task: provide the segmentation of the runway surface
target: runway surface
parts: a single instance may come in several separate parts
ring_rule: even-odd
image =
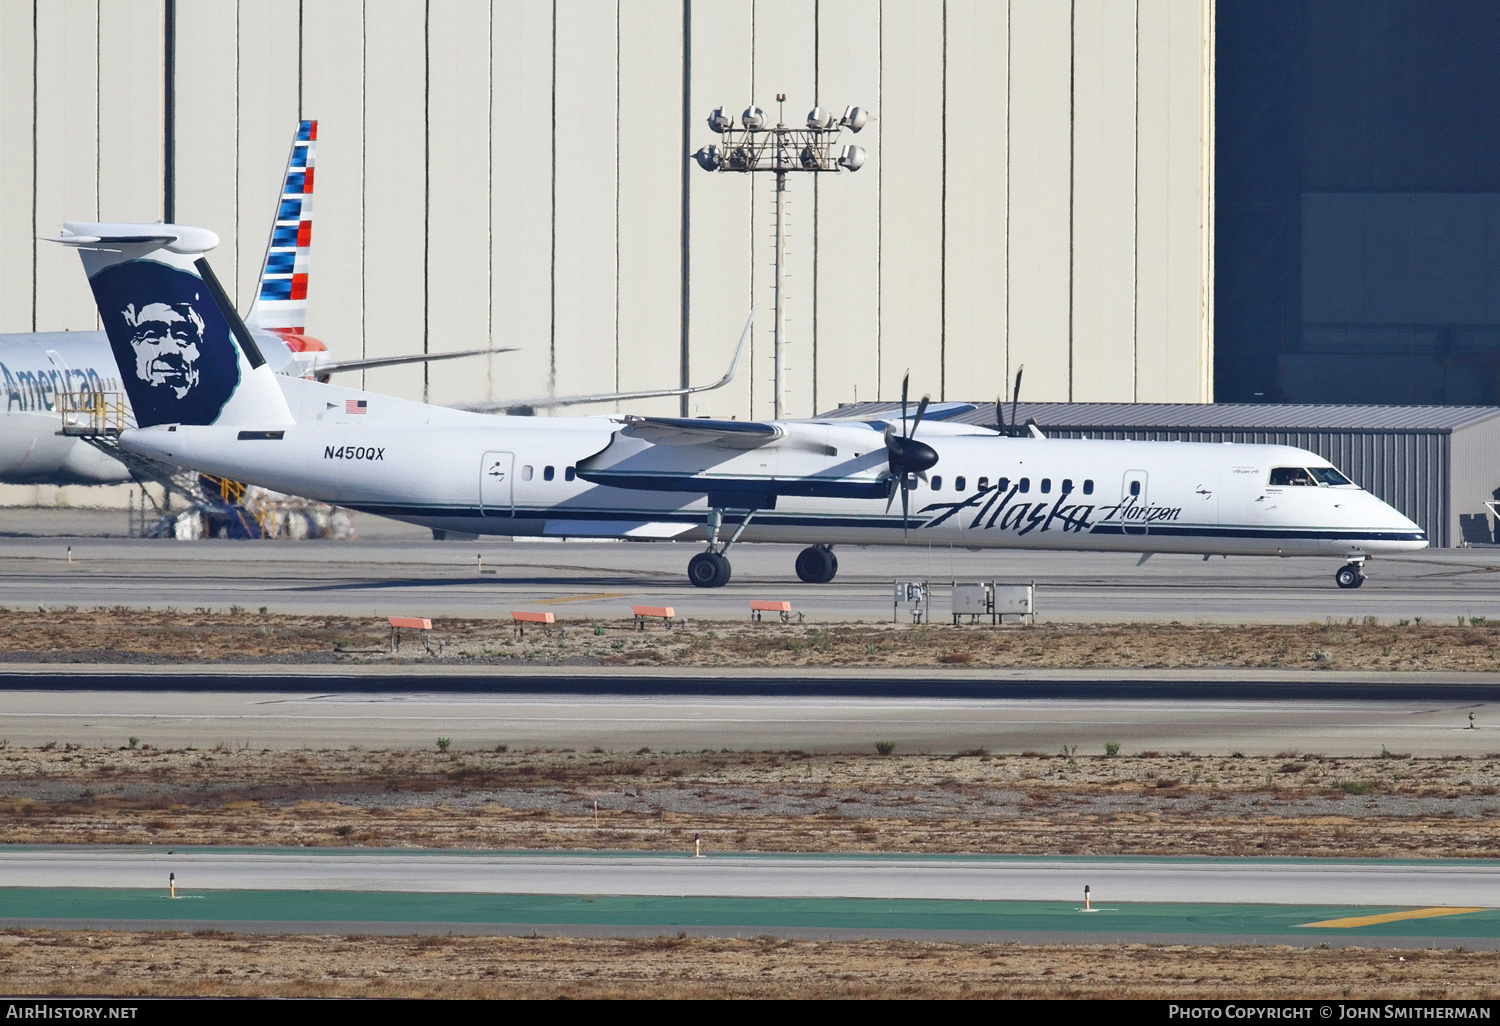
[[[31,747],[51,742],[118,747],[131,735],[157,747],[253,746],[258,748],[429,747],[435,737],[451,737],[456,748],[603,748],[607,749],[868,751],[875,739],[895,741],[899,752],[947,753],[984,747],[995,752],[1054,751],[1066,743],[1091,752],[1114,740],[1127,752],[1146,750],[1259,755],[1305,750],[1331,756],[1370,756],[1386,749],[1424,756],[1481,756],[1500,749],[1500,687],[1459,682],[1398,684],[1286,680],[1088,679],[879,678],[777,679],[751,675],[708,678],[529,676],[520,678],[366,677],[227,678],[179,673],[165,676],[0,676],[0,721],[7,743]]]
[[[943,936],[962,939],[1173,939],[1190,943],[1271,942],[1418,946],[1458,938],[1471,947],[1500,946],[1500,910],[1494,908],[1500,861],[1366,862],[1309,860],[755,856],[620,853],[604,854],[186,849],[173,853],[87,848],[7,850],[0,854],[0,925],[159,926],[207,925],[256,930],[419,932],[444,925],[468,932],[514,932],[545,927],[551,932],[658,933],[685,927],[708,933],[766,932],[832,936]],[[166,897],[167,874],[175,874],[178,899]],[[1087,883],[1094,911],[1085,911],[1080,898]]]
[[[840,575],[831,585],[803,585],[791,570],[798,546],[741,545],[732,550],[733,578],[725,589],[696,589],[687,582],[684,569],[697,544],[504,541],[434,542],[407,535],[388,540],[355,542],[178,542],[103,539],[7,538],[0,542],[0,606],[229,607],[359,615],[504,616],[517,607],[549,609],[560,617],[624,617],[632,604],[670,605],[688,619],[736,619],[746,616],[750,599],[787,599],[811,621],[891,620],[893,579],[939,582],[932,611],[941,623],[948,619],[950,581],[1036,581],[1040,617],[1057,621],[1301,622],[1373,616],[1385,622],[1414,617],[1500,616],[1500,549],[1439,550],[1370,562],[1368,583],[1353,592],[1332,585],[1337,559],[1213,558],[1157,555],[1141,566],[1135,554],[1072,554],[914,547],[839,547]]]

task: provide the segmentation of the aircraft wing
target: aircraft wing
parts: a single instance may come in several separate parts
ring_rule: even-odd
[[[751,331],[754,315],[753,308],[744,327],[728,370],[721,378],[711,384],[664,389],[582,395],[541,397],[529,399],[484,401],[454,404],[453,408],[472,412],[530,414],[539,409],[585,404],[614,402],[627,400],[687,395],[718,389],[728,384],[735,376]]]
[[[312,372],[320,375],[334,373],[415,363],[434,362],[472,356],[518,351],[518,347],[496,347],[491,348],[439,353],[419,354],[324,362],[314,364],[311,368]]]

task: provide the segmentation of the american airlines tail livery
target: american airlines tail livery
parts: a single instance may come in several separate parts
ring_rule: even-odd
[[[922,401],[898,418],[867,420],[827,418],[757,422],[615,415],[581,418],[498,417],[412,402],[273,373],[257,339],[228,302],[205,257],[218,240],[206,229],[171,225],[69,223],[58,242],[78,247],[138,425],[118,437],[131,452],[225,477],[442,530],[493,534],[699,539],[705,546],[687,565],[691,584],[716,588],[730,579],[729,548],[740,539],[805,543],[794,568],[802,581],[827,582],[836,575],[835,544],[951,543],[963,547],[1321,557],[1338,563],[1336,584],[1358,588],[1369,556],[1425,548],[1422,529],[1309,451],[1284,446],[1055,439],[944,421],[957,407]],[[191,366],[168,354],[192,350]]]

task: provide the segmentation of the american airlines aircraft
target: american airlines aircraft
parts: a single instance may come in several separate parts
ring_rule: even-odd
[[[491,534],[702,539],[706,546],[687,566],[694,586],[721,587],[731,576],[726,551],[740,539],[806,543],[795,564],[802,581],[827,582],[838,572],[833,545],[937,541],[968,547],[1322,557],[1340,561],[1336,584],[1358,588],[1369,556],[1425,548],[1428,539],[1418,525],[1351,482],[1321,456],[1286,446],[1051,439],[942,421],[955,407],[921,400],[914,413],[883,420],[810,419],[757,422],[617,415],[580,418],[496,417],[422,404],[272,373],[266,357],[225,296],[205,256],[219,241],[210,230],[172,225],[68,223],[57,241],[78,248],[139,426],[122,431],[118,444],[132,452],[242,481],[442,530]],[[199,354],[190,372],[160,362],[155,353],[184,344]]]

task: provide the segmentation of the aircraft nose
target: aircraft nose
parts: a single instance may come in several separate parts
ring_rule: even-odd
[[[1371,495],[1372,500],[1376,506],[1377,520],[1383,530],[1412,536],[1422,535],[1420,539],[1412,537],[1411,541],[1418,541],[1424,546],[1428,544],[1424,529],[1418,524],[1388,503]]]

